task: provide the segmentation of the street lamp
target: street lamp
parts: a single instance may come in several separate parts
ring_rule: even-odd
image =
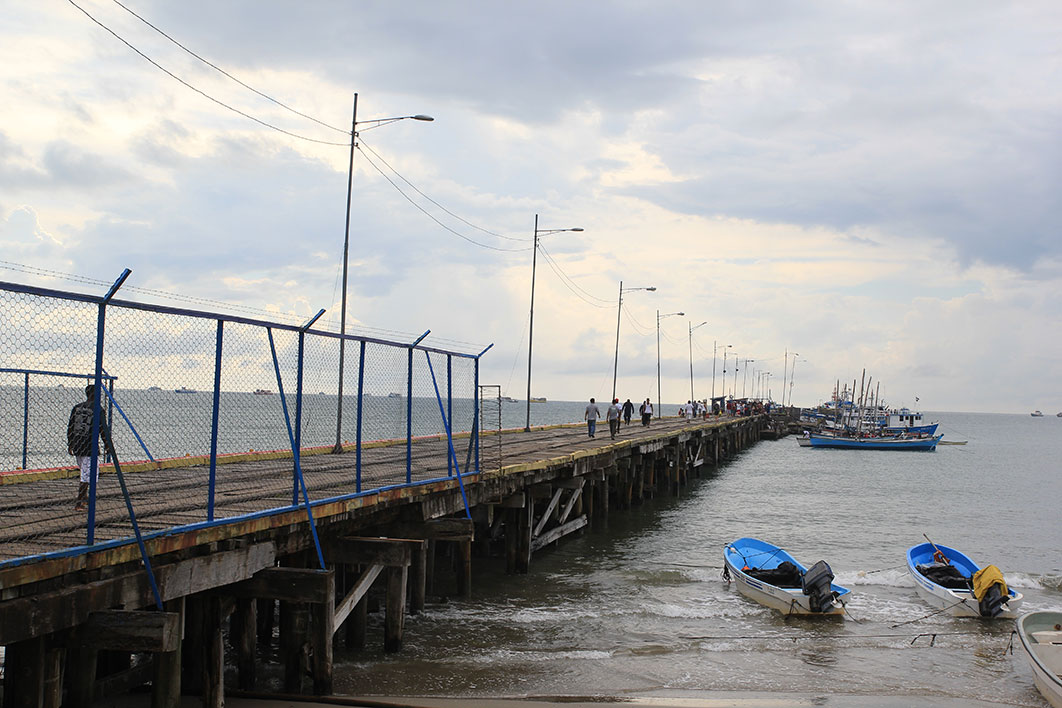
[[[347,303],[348,261],[353,168],[355,150],[357,146],[358,126],[371,124],[369,129],[406,119],[430,122],[435,119],[431,116],[421,114],[363,121],[357,121],[357,110],[358,94],[354,93],[350,153],[348,171],[348,184],[346,206],[343,257],[341,315],[341,335],[340,339],[338,397],[336,439],[332,452],[337,454],[342,452],[342,421],[345,348],[345,327]]]
[[[709,323],[705,321],[695,326],[690,325],[689,330],[689,342],[690,364],[690,371],[691,393],[690,401],[694,401],[694,381],[693,368],[692,345],[692,332],[697,329]]]
[[[713,369],[712,398],[714,403],[715,395],[715,388],[716,366],[717,349],[718,347],[717,342],[713,339]],[[723,347],[724,349],[724,390],[725,388],[725,367],[726,349],[732,347],[732,345],[728,344]],[[725,390],[724,395],[725,397]]]
[[[619,296],[617,312],[617,327],[616,342],[614,364],[614,372],[612,394],[612,399],[616,399],[617,378],[618,364],[618,355],[620,336],[620,318],[623,299],[622,297],[624,292],[629,292],[642,290],[651,292],[655,292],[657,288],[655,286],[630,288],[624,288],[621,280],[619,286]]]
[[[661,417],[660,410],[662,408],[661,391],[661,375],[660,352],[660,323],[661,319],[672,316],[684,316],[685,312],[680,312],[668,313],[663,315],[657,310],[656,326],[657,332],[657,352],[658,394],[657,405],[654,409],[657,418]]]
[[[567,231],[576,232],[583,232],[582,228],[578,227],[561,229],[538,229],[538,217],[536,213],[535,220],[533,254],[533,261],[531,291],[529,328],[529,343],[526,410],[525,433],[530,431],[531,374],[532,368],[533,323],[535,278],[537,258],[538,240],[540,235],[548,235]]]
[[[795,371],[795,365],[797,361],[796,357],[800,355],[795,354],[793,363],[790,373],[789,396],[789,406],[792,406],[791,396],[792,394],[793,382]],[[806,363],[808,360],[799,360]],[[784,389],[783,391],[783,399],[784,397]]]

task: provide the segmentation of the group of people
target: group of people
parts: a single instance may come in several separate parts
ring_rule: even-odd
[[[634,405],[629,398],[621,405],[618,398],[614,398],[611,404],[607,409],[605,417],[609,425],[610,438],[614,440],[619,431],[621,417],[625,425],[629,425],[634,413]],[[588,426],[588,437],[592,438],[596,437],[596,424],[601,415],[600,409],[592,396],[583,416]],[[648,398],[638,407],[642,425],[648,427],[653,416],[653,405]]]

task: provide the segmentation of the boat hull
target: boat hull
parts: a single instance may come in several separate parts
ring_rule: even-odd
[[[1032,671],[1035,685],[1047,702],[1056,708],[1062,708],[1062,679],[1059,675],[1062,670],[1062,632],[1055,628],[1062,627],[1062,612],[1039,611],[1024,614],[1016,620],[1016,628],[1026,657]]]
[[[882,438],[851,438],[813,435],[809,437],[810,447],[818,448],[882,450],[934,451],[942,436],[938,435],[929,438],[911,439],[894,437]]]
[[[940,550],[952,564],[967,578],[972,578],[973,574],[980,570],[980,566],[964,554],[952,548],[938,544],[922,543],[908,549],[907,556],[908,569],[920,597],[933,607],[955,617],[972,617],[986,619],[1012,619],[1016,618],[1024,596],[1008,587],[1009,598],[1006,603],[1006,608],[994,618],[981,617],[978,601],[972,590],[951,589],[935,583],[917,570],[917,565],[933,562],[933,555],[935,548]]]
[[[772,569],[785,561],[793,563],[803,574],[807,569],[783,549],[757,539],[741,538],[728,545],[724,551],[724,563],[739,592],[746,597],[760,604],[788,615],[816,616],[843,615],[844,607],[850,592],[847,588],[831,583],[831,589],[839,595],[825,612],[816,612],[811,609],[809,597],[799,588],[782,588],[755,578],[743,571],[745,567]]]

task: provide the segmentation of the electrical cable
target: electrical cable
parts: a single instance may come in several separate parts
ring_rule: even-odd
[[[514,237],[494,232],[479,226],[457,215],[423,192],[394,168],[370,146],[362,138],[359,142],[359,146],[366,148],[381,162],[398,177],[421,196],[447,214],[471,227],[489,235],[508,240],[527,243],[533,240],[533,238],[523,237]]]
[[[184,45],[118,0],[112,0],[114,3],[190,55],[219,72],[228,78],[259,96],[299,116],[315,122],[322,126],[349,136],[351,131],[342,128],[338,128],[297,110],[247,84],[230,73],[201,56]]]
[[[400,186],[363,152],[363,158],[412,205],[439,226],[454,235],[479,247],[491,250],[505,252],[518,252],[531,250],[533,246],[528,246],[520,248],[504,248],[482,243],[462,234],[445,224],[413,200],[409,195],[404,192]]]
[[[178,82],[219,106],[238,114],[262,126],[297,139],[320,144],[344,147],[349,147],[351,142],[341,143],[311,138],[284,129],[255,117],[228,104],[210,95],[186,81],[159,64],[107,26],[79,5],[73,0],[66,1],[80,11],[94,23],[116,38],[137,54],[157,68]]]
[[[603,304],[604,307],[611,307],[611,300],[598,297],[588,292],[577,284],[576,282],[561,269],[555,258],[547,251],[541,243],[539,243],[539,250],[544,256],[560,273],[571,285],[589,298]]]

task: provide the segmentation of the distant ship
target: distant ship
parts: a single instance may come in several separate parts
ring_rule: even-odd
[[[501,396],[500,400],[504,402],[513,403],[518,403],[519,401],[509,396]]]
[[[254,391],[254,395],[273,395],[273,391],[266,389],[257,389]]]
[[[393,392],[388,394],[388,398],[396,399],[400,399],[403,397],[402,394]]]
[[[185,387],[181,387],[175,390],[175,393],[182,394],[193,394],[198,392],[196,390]]]
[[[544,397],[531,397],[529,398],[530,402],[545,402],[548,400]]]
[[[1036,410],[1029,414],[1033,417],[1043,417],[1043,414],[1040,410]]]
[[[161,388],[158,386],[151,386],[146,390],[153,391],[161,391]]]

